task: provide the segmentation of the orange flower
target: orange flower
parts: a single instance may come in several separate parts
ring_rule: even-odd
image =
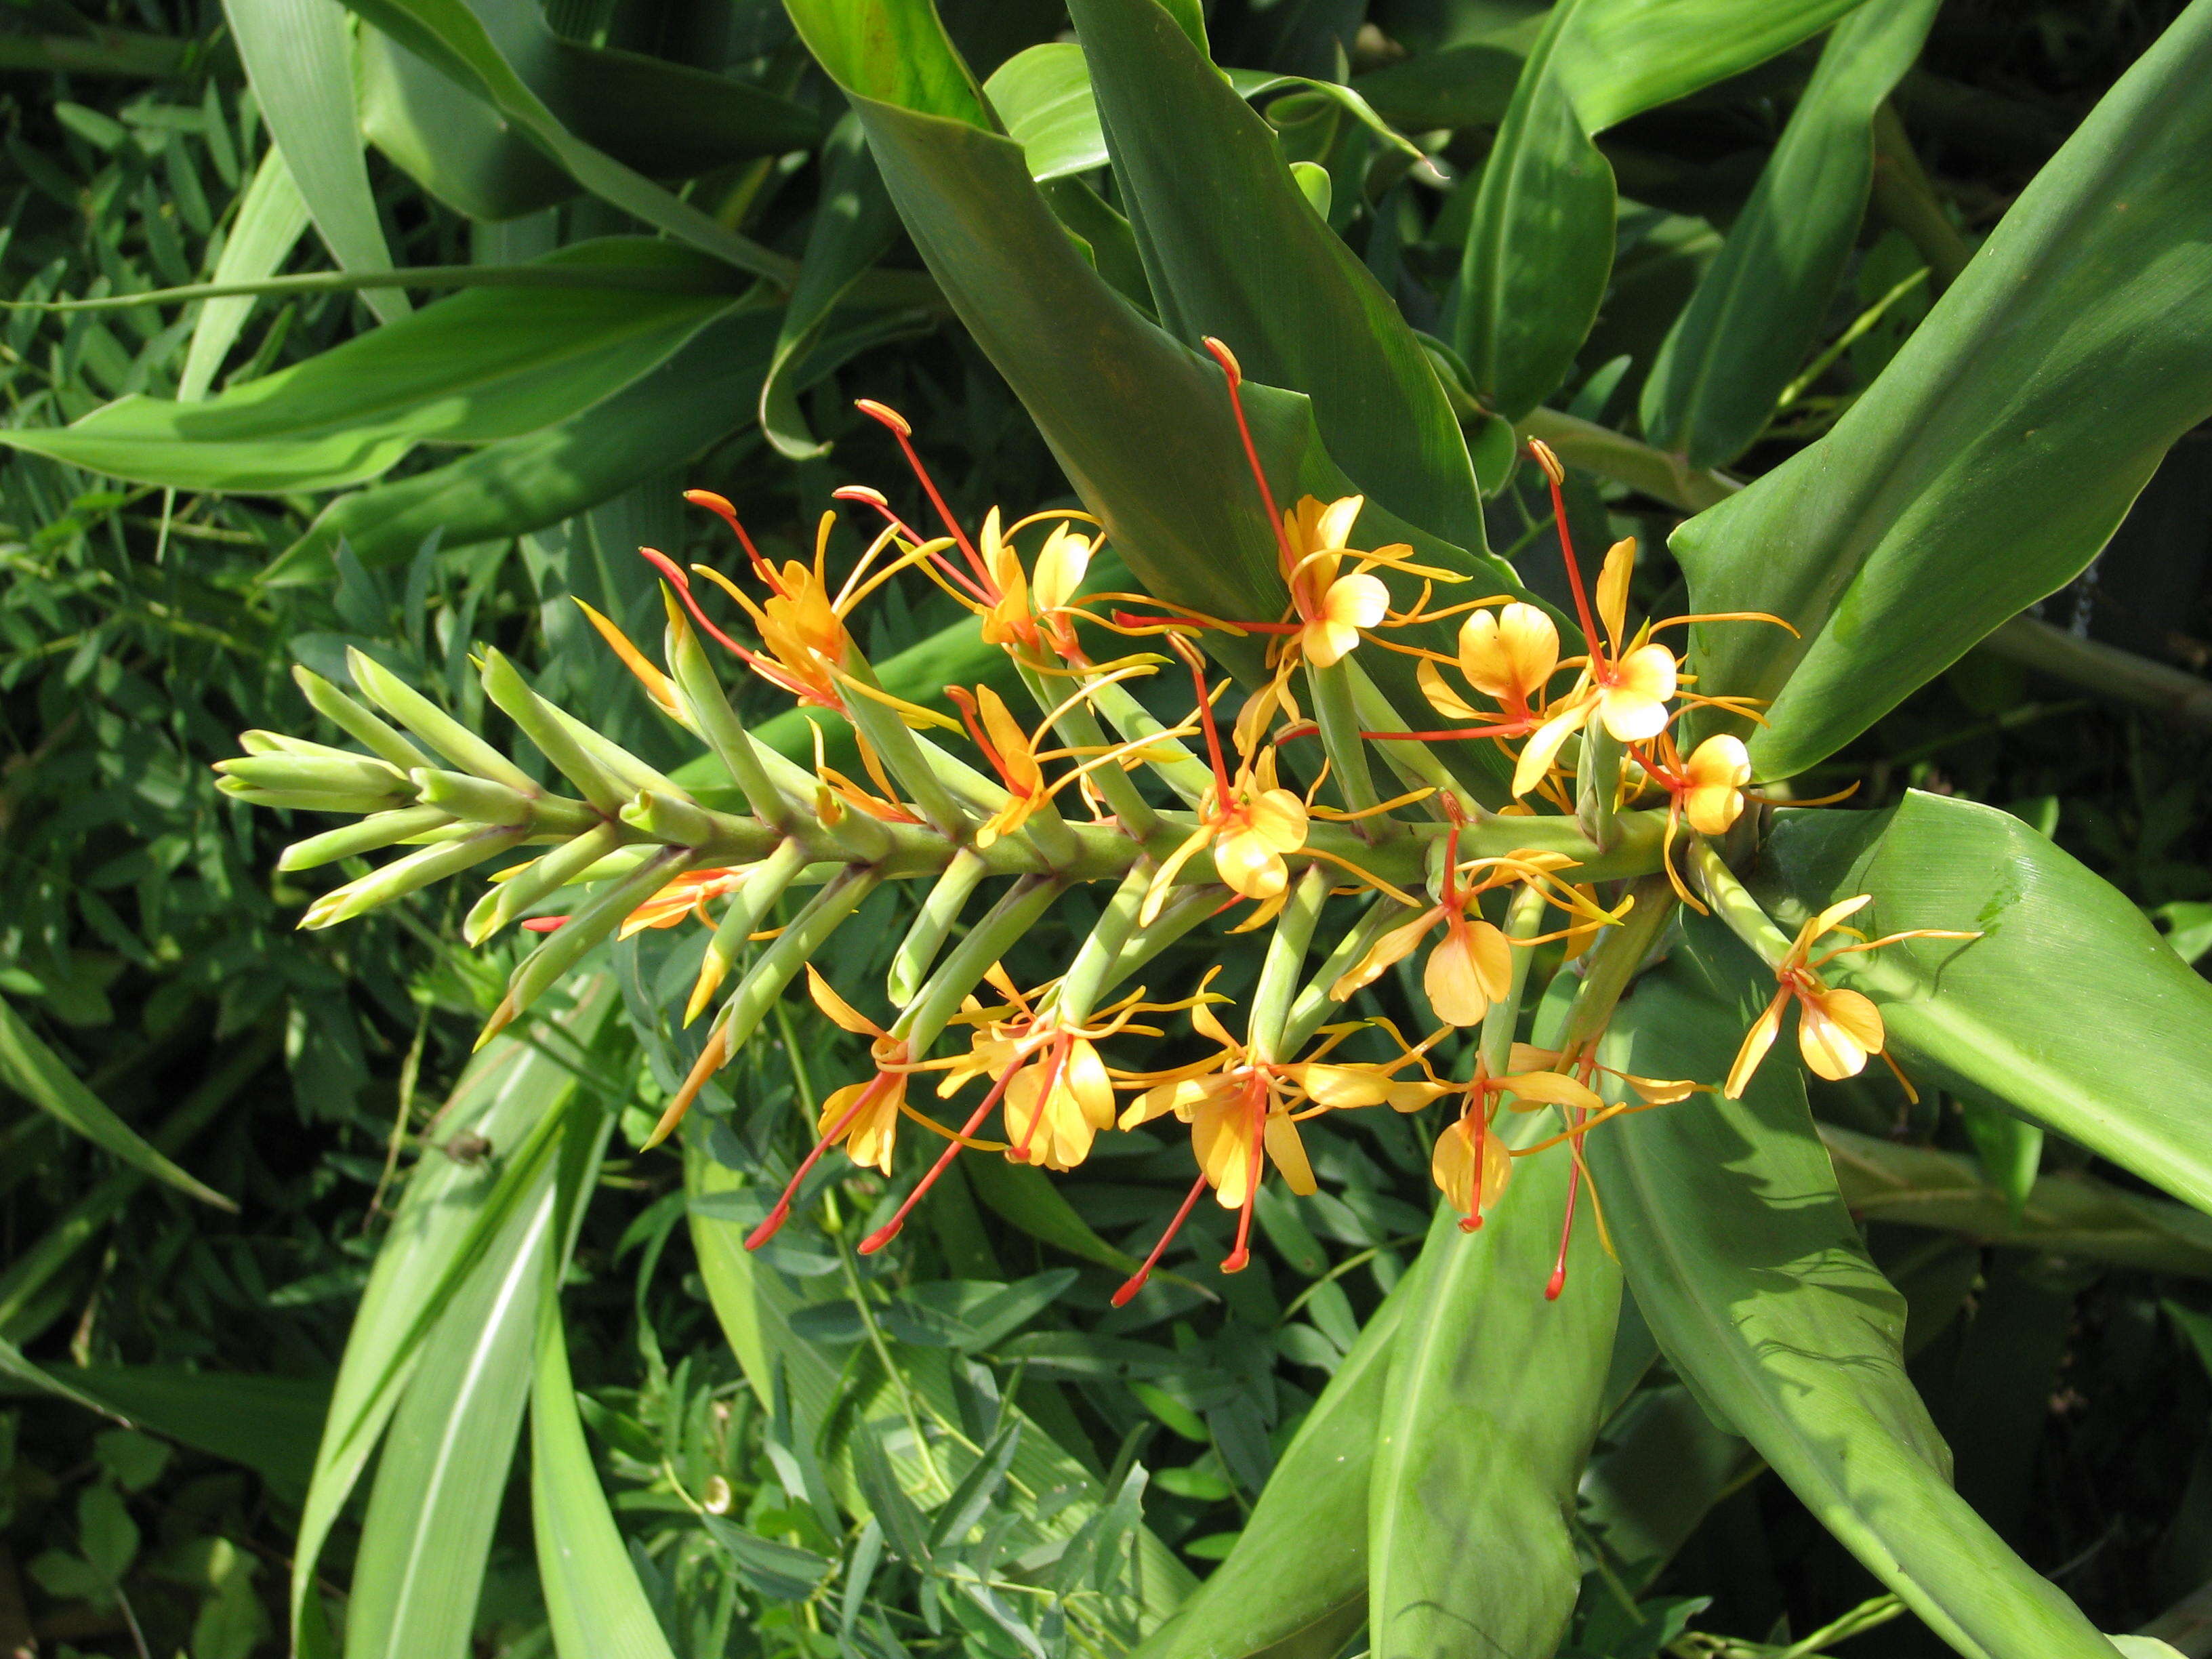
[[[635,908],[623,921],[618,937],[624,939],[646,928],[672,928],[688,915],[695,915],[703,922],[712,921],[704,908],[708,901],[734,892],[750,874],[753,866],[703,868],[680,875]]]
[[[1786,1006],[1793,1000],[1799,1006],[1799,1045],[1806,1064],[1816,1075],[1834,1081],[1858,1074],[1869,1055],[1883,1053],[1887,1033],[1879,1010],[1869,998],[1846,988],[1829,988],[1816,970],[1839,956],[1868,951],[1910,938],[1977,939],[1978,933],[1929,929],[1910,930],[1838,947],[1815,958],[1809,955],[1815,943],[1872,901],[1872,895],[1863,894],[1828,907],[1806,922],[1775,969],[1778,989],[1750,1029],[1732,1066],[1723,1091],[1727,1098],[1740,1099],[1777,1037]]]

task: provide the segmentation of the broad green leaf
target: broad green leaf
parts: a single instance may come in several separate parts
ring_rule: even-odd
[[[1041,183],[1086,173],[1107,165],[1109,157],[1082,46],[1072,41],[1050,41],[1027,48],[1003,63],[984,82],[983,93],[1010,137],[1023,148],[1030,176]]]
[[[1464,549],[1485,547],[1479,492],[1462,431],[1419,342],[1380,283],[1308,203],[1285,164],[1272,127],[1252,111],[1166,12],[1150,0],[1073,0],[1070,9],[1082,42],[1121,192],[1166,331],[1190,344],[1208,335],[1225,340],[1255,380],[1307,394],[1322,445],[1359,488],[1392,514]]]
[[[1562,1148],[1516,1163],[1513,1181],[1479,1233],[1465,1236],[1449,1205],[1439,1208],[1423,1252],[1425,1279],[1395,1343],[1370,1486],[1370,1630],[1374,1659],[1425,1659],[1435,1654],[1475,1651],[1534,1657],[1556,1650],[1574,1608],[1582,1573],[1568,1522],[1595,1433],[1620,1302],[1621,1275],[1585,1217],[1569,1249],[1565,1286],[1558,1301],[1546,1300],[1575,1164]],[[1469,1571],[1472,1563],[1509,1561],[1511,1571]]]
[[[560,1278],[572,1250],[574,1232],[614,1117],[597,1099],[574,1093],[562,1106],[562,1146],[453,1297],[427,1338],[384,1441],[356,1554],[345,1624],[347,1659],[465,1659],[472,1652],[478,1595],[535,1365],[543,1285]]]
[[[848,94],[980,127],[991,127],[993,121],[973,77],[947,35],[932,0],[787,0],[787,10],[813,57]]]
[[[1279,1461],[1233,1548],[1170,1621],[1133,1653],[1130,1659],[1239,1659],[1264,1653],[1278,1659],[1331,1659],[1364,1617],[1369,1580],[1367,1515],[1375,1455],[1394,1351],[1430,1265],[1425,1255],[1375,1310]]]
[[[65,1062],[32,1030],[4,1000],[0,1000],[0,1084],[131,1167],[205,1203],[235,1212],[235,1202],[198,1181],[149,1144],[80,1081]]]
[[[858,1516],[867,1512],[852,1470],[856,1443],[872,1443],[887,1427],[902,1437],[890,1459],[904,1487],[930,1504],[939,1503],[974,1466],[982,1449],[949,1431],[961,1421],[951,1379],[950,1350],[890,1343],[896,1374],[887,1378],[875,1367],[848,1375],[846,1348],[826,1348],[794,1331],[792,1322],[803,1308],[845,1300],[845,1285],[835,1274],[801,1278],[773,1270],[774,1246],[765,1263],[744,1249],[742,1241],[753,1223],[767,1213],[772,1197],[746,1174],[715,1162],[705,1151],[706,1134],[687,1129],[685,1167],[693,1243],[715,1315],[754,1392],[773,1410],[778,1389],[786,1388],[800,1423],[831,1425],[823,1455],[839,1499]],[[1039,1493],[1062,1488],[1079,1495],[1044,1519],[1020,1522],[1015,1535],[1036,1541],[1072,1537],[1112,1498],[1097,1478],[1024,1413],[1008,1412],[1024,1425],[1010,1469],[1017,1490]],[[1142,1626],[1148,1631],[1173,1611],[1194,1585],[1188,1570],[1147,1529],[1136,1538]],[[931,1481],[907,1433],[909,1411],[929,1434],[936,1480]]]
[[[258,105],[324,243],[343,270],[379,272],[393,268],[368,178],[355,113],[349,32],[342,12],[325,0],[224,0],[224,9]],[[362,297],[382,322],[394,321],[411,310],[406,295],[398,289],[363,290]]]
[[[785,283],[792,276],[792,264],[662,188],[572,131],[511,64],[497,38],[463,0],[359,0],[349,9],[486,102],[588,191],[628,214],[737,268]],[[746,100],[748,91],[726,82],[724,91],[707,90],[734,105]],[[609,100],[600,110],[606,119],[619,119],[623,106]]]
[[[556,1654],[562,1659],[674,1659],[633,1564],[594,1468],[578,1410],[558,1298],[559,1272],[548,1270],[539,1280],[534,1369],[531,1389],[532,1505],[539,1576]]]
[[[1995,1108],[1969,1101],[1960,1103],[1965,1127],[1989,1182],[2004,1194],[2014,1221],[2018,1220],[2039,1173],[2045,1136],[2042,1127]]]
[[[1818,338],[1863,215],[1873,178],[1875,112],[1918,55],[1939,0],[1869,0],[1837,26],[1757,185],[1654,362],[1641,398],[1641,421],[1650,442],[1684,454],[1691,466],[1706,469],[1732,461],[1755,441]]]
[[[758,398],[759,421],[770,444],[788,459],[811,459],[827,453],[829,446],[814,439],[798,405],[799,373],[839,302],[862,274],[891,246],[900,226],[856,118],[848,114],[835,128],[819,158],[823,179],[800,267]]]
[[[106,1416],[114,1416],[118,1421],[130,1422],[129,1418],[92,1393],[86,1391],[65,1374],[48,1370],[24,1355],[15,1344],[0,1338],[0,1375]]]
[[[0,441],[94,471],[180,489],[260,491],[333,488],[382,473],[420,441],[489,441],[537,430],[609,397],[654,368],[731,303],[723,266],[674,242],[616,237],[573,245],[538,262],[541,266],[593,268],[639,281],[641,287],[482,288],[458,293],[404,319],[203,402],[185,404],[138,396],[123,398],[60,430],[6,429]]]
[[[1029,1235],[1079,1257],[1126,1273],[1135,1272],[1139,1261],[1111,1245],[1085,1222],[1054,1182],[1035,1165],[985,1158],[970,1160],[964,1167],[975,1194],[985,1206]]]
[[[1614,246],[1615,180],[1593,141],[1596,134],[1630,118],[1739,73],[1818,33],[1850,11],[1859,0],[1561,0],[1530,52],[1480,179],[1455,295],[1450,343],[1471,368],[1478,390],[1498,412],[1517,422],[1559,385],[1594,320],[1605,292]]]
[[[1509,107],[1529,52],[1547,21],[1540,12],[1502,28],[1411,57],[1356,76],[1351,84],[1385,120],[1407,131],[1498,125]]]
[[[398,1404],[410,1376],[444,1310],[562,1152],[562,1109],[579,1085],[575,1064],[617,1000],[612,981],[600,973],[581,977],[573,984],[574,1002],[542,1036],[536,1028],[501,1035],[480,1053],[450,1096],[441,1121],[451,1133],[471,1133],[490,1143],[483,1160],[470,1164],[433,1153],[417,1164],[370,1273],[338,1370],[297,1534],[290,1592],[295,1644],[309,1651],[324,1651],[315,1579],[322,1547]]]
[[[1916,1077],[2019,1112],[2115,1161],[2200,1209],[2212,1209],[2212,987],[2173,954],[2137,909],[2109,884],[2012,815],[1971,802],[1916,792],[1881,813],[1789,811],[1779,815],[1753,890],[1787,932],[1837,899],[1869,892],[1875,902],[1852,920],[1871,936],[1928,927],[1982,932],[1976,941],[1917,939],[1834,961],[1823,973],[1870,994],[1881,1007],[1898,1060]]]
[[[2188,1277],[2212,1279],[2212,1220],[2193,1209],[2130,1192],[2081,1172],[2060,1171],[2038,1177],[2016,1210],[2008,1194],[1990,1182],[1974,1160],[1931,1147],[1903,1145],[1824,1123],[1820,1127],[1846,1203],[1860,1218],[1959,1232],[1978,1242]]]
[[[1749,742],[1759,777],[1785,777],[1833,752],[2014,612],[2071,579],[2097,554],[2175,438],[2212,413],[2212,312],[2197,301],[2212,283],[2212,173],[2190,161],[2212,144],[2212,6],[2187,9],[2133,65],[2031,185],[1879,378],[1822,440],[1678,531],[1673,541],[1698,611],[1758,610],[1783,616],[1803,635],[1723,624],[1692,630],[1692,659],[1706,686],[1775,701]]]
[[[275,274],[286,260],[308,222],[307,209],[280,149],[270,147],[240,200],[228,237],[209,280],[216,285],[259,281]],[[256,301],[247,295],[205,301],[195,324],[176,392],[179,402],[196,402],[206,393]]]
[[[2112,1648],[2062,1594],[2014,1555],[1950,1486],[1948,1454],[1903,1369],[1904,1302],[1865,1255],[1806,1107],[1800,1071],[1782,1053],[1770,1057],[1741,1103],[1698,1094],[1675,1106],[1624,1116],[1590,1136],[1591,1168],[1638,1305],[1678,1375],[1754,1446],[1823,1525],[1967,1659],[2112,1659]],[[1603,1061],[1649,1077],[1721,1077],[1772,980],[1717,923],[1692,917],[1674,963],[1638,984],[1614,1017]]]
[[[526,533],[596,507],[726,438],[757,397],[778,329],[778,311],[748,306],[708,324],[659,367],[622,391],[556,426],[487,446],[449,465],[336,500],[263,575],[266,583],[321,582],[341,538],[370,568],[405,563],[434,531],[447,550]],[[795,388],[813,385],[855,353],[911,330],[913,323],[903,313],[840,328],[818,343],[790,378]]]
[[[593,46],[554,33],[536,0],[467,0],[467,8],[519,80],[568,133],[649,178],[696,175],[757,156],[812,147],[823,132],[812,112],[747,82],[641,53]],[[489,207],[504,218],[573,197],[579,184],[475,91],[483,82],[470,76],[458,85],[405,48],[375,34],[364,43],[364,126],[382,149],[426,187],[459,208]]]

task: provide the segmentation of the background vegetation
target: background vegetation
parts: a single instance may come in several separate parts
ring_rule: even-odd
[[[1064,1203],[996,1171],[948,1181],[908,1249],[863,1262],[850,1243],[883,1193],[866,1176],[824,1182],[821,1225],[794,1229],[775,1265],[846,1290],[781,1323],[726,1332],[710,1304],[748,1270],[685,1221],[682,1160],[631,1154],[680,1064],[652,1012],[684,981],[700,942],[649,934],[616,952],[571,1006],[449,1109],[512,948],[456,944],[456,901],[429,894],[328,934],[293,928],[313,890],[270,876],[289,836],[214,788],[240,729],[300,726],[293,663],[329,670],[349,643],[468,705],[486,641],[653,760],[681,758],[567,602],[571,593],[645,630],[657,601],[631,550],[722,556],[686,484],[728,493],[765,539],[794,546],[848,481],[915,495],[881,430],[849,398],[889,402],[911,416],[946,492],[969,517],[1071,498],[1027,416],[950,320],[879,200],[852,182],[854,140],[779,7],[754,0],[556,0],[475,9],[558,120],[671,187],[666,200],[837,282],[799,329],[722,282],[614,303],[574,289],[482,285],[487,270],[662,223],[670,210],[584,195],[511,134],[441,103],[362,26],[366,129],[377,142],[353,195],[348,149],[284,100],[313,89],[301,13],[273,5],[20,0],[0,21],[0,289],[18,301],[413,265],[471,268],[455,340],[513,337],[445,425],[411,415],[435,387],[341,380],[327,430],[263,480],[219,491],[120,483],[27,448],[0,460],[0,1650],[236,1658],[276,1652],[333,1375],[403,1187],[455,1192],[522,1145],[547,1102],[599,1112],[614,1136],[597,1176],[549,1169],[544,1191],[574,1235],[562,1310],[580,1433],[530,1429],[540,1485],[603,1486],[636,1586],[677,1655],[1121,1651],[1143,1608],[1205,1574],[1427,1227],[1426,1143],[1395,1117],[1315,1133],[1326,1196],[1262,1205],[1269,1249],[1225,1279],[1196,1225],[1181,1279],[1122,1313],[1105,1297],[1185,1178],[1181,1154],[1139,1135],[1114,1142],[1062,1190]],[[1917,1111],[1881,1086],[1824,1088],[1815,1100],[1876,1256],[1908,1294],[1913,1370],[1956,1455],[1958,1485],[2105,1630],[2143,1626],[2212,1580],[2212,1235],[2178,1208],[2055,1138],[2036,1148],[1933,1096]],[[1992,802],[2025,817],[2118,885],[2193,959],[2212,946],[2203,568],[2212,550],[2212,466],[2202,432],[2183,440],[2089,575],[1881,720],[1823,770],[1881,803],[1910,787]],[[1877,118],[1871,204],[1834,300],[1772,408],[1699,465],[1765,471],[1828,428],[2039,166],[2180,9],[2162,0],[1949,1]],[[1223,0],[1208,18],[1220,64],[1348,80],[1437,167],[1396,169],[1363,125],[1308,97],[1273,106],[1285,148],[1319,163],[1334,184],[1328,216],[1422,327],[1435,329],[1458,233],[1537,9],[1515,0]],[[1591,1542],[1576,1651],[1764,1653],[1871,1603],[1879,1588],[1662,1370],[1641,1377],[1612,1418],[1586,1487],[1585,1538],[1638,1536],[1642,1555]],[[366,1502],[332,1526],[318,1571],[335,1607],[351,1590],[347,1652],[543,1654],[573,1608],[547,1606],[526,1468],[510,1455],[545,1364],[525,1323],[457,1307],[433,1340],[475,1334],[474,1391],[414,1389],[401,1407]],[[1601,138],[1625,196],[1609,292],[1555,411],[1633,434],[1660,342],[1711,262],[1808,82],[1816,46],[1623,123]],[[393,291],[306,284],[249,301],[54,313],[19,307],[0,322],[9,428],[51,429],[132,392],[187,400],[373,337]],[[905,1511],[863,1460],[849,1476],[816,1462],[812,1444],[840,1413],[930,1416],[1003,1455],[960,1498],[1074,1541],[1041,1577],[1022,1526],[968,1542],[958,1516]],[[857,1046],[794,1003],[733,1073],[724,1115],[695,1152],[731,1170],[785,1155],[805,1103],[859,1065]],[[1642,533],[1648,547],[1699,502],[1650,453],[1575,473],[1571,507],[1589,539]],[[968,61],[984,75],[1067,20],[1051,4],[945,4]],[[225,1201],[179,1188],[64,1126],[99,1103]],[[650,74],[657,62],[743,81],[775,98],[678,131],[681,86]],[[951,619],[925,589],[877,611],[878,663]],[[1487,506],[1493,547],[1541,543],[1546,509],[1516,484]],[[388,413],[395,460],[368,471],[308,452]],[[830,969],[842,985],[880,976],[886,926],[842,933]],[[1833,1650],[1906,1655],[1942,1650],[1907,1616]],[[561,337],[628,366],[592,374],[551,360]],[[2212,1614],[2159,1627],[2191,1654],[2212,1652]],[[856,1534],[840,1516],[848,1478],[878,1520]],[[736,1233],[750,1194],[706,1212]]]

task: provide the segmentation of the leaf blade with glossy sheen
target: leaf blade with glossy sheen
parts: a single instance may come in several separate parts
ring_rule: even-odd
[[[1976,803],[1917,793],[1881,814],[1786,812],[1778,818],[1754,892],[1787,928],[1835,899],[1871,892],[1875,901],[1853,923],[1883,933],[1923,927],[1982,931],[1979,940],[1913,940],[1834,962],[1822,972],[1875,996],[1900,1060],[1910,1071],[2022,1113],[2141,1175],[2200,1209],[2212,1210],[2212,988],[2169,949],[2138,910],[2111,886],[2015,817]]]
[[[1750,68],[1831,25],[1859,0],[1562,0],[1529,53],[1482,175],[1462,254],[1449,339],[1498,413],[1517,421],[1559,385],[1596,315],[1610,271],[1614,237],[1615,181],[1593,140],[1607,127]]]
[[[1621,1274],[1585,1223],[1570,1249],[1566,1286],[1557,1303],[1545,1299],[1573,1164],[1562,1147],[1518,1164],[1513,1182],[1479,1234],[1464,1236],[1449,1206],[1439,1210],[1423,1252],[1427,1274],[1420,1298],[1408,1307],[1395,1352],[1370,1481],[1369,1623],[1374,1659],[1421,1659],[1441,1653],[1548,1656],[1559,1645],[1582,1579],[1568,1521],[1597,1426],[1620,1300]],[[1470,1571],[1471,1563],[1509,1561],[1511,1571]]]
[[[1864,212],[1874,175],[1872,125],[1876,109],[1917,57],[1939,0],[1870,0],[1837,27],[1754,191],[1656,357],[1642,397],[1641,420],[1649,441],[1685,453],[1691,466],[1724,465],[1747,448],[1765,426],[1779,396],[1816,341]]]
[[[1696,1095],[1677,1106],[1625,1116],[1592,1136],[1589,1156],[1638,1305],[1678,1373],[1747,1438],[1833,1534],[1968,1659],[2113,1659],[2112,1648],[2061,1593],[2016,1557],[1949,1486],[1949,1455],[1903,1368],[1904,1303],[1865,1255],[1807,1110],[1800,1073],[1779,1054],[1770,1058],[1741,1103]],[[1720,1076],[1771,983],[1762,967],[1715,925],[1693,919],[1678,964],[1645,978],[1615,1015],[1606,1061],[1648,1076]]]
[[[1167,14],[1150,0],[1073,0],[1072,9],[1119,184],[1165,329],[1190,344],[1208,334],[1225,340],[1255,380],[1308,394],[1321,440],[1336,462],[1376,502],[1449,542],[1474,550],[1485,546],[1479,495],[1465,441],[1425,351],[1380,283],[1308,204],[1286,166],[1273,133]]]
[[[1698,611],[1762,610],[1785,617],[1803,638],[1719,625],[1692,630],[1692,659],[1701,675],[1729,693],[1775,699],[1749,745],[1760,777],[1788,776],[1834,751],[2005,619],[2072,578],[2094,556],[2176,437],[2212,413],[2212,314],[2200,301],[2212,279],[2212,174],[2184,161],[2212,147],[2212,7],[2187,9],[2119,81],[2012,208],[1888,368],[1828,434],[1741,494],[1690,520],[1673,538]]]

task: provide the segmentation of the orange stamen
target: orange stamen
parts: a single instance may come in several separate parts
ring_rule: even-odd
[[[1166,1249],[1189,1215],[1201,1193],[1205,1191],[1207,1184],[1205,1175],[1201,1172],[1158,1242],[1134,1274],[1111,1295],[1110,1303],[1116,1307],[1124,1306],[1140,1291]]]

